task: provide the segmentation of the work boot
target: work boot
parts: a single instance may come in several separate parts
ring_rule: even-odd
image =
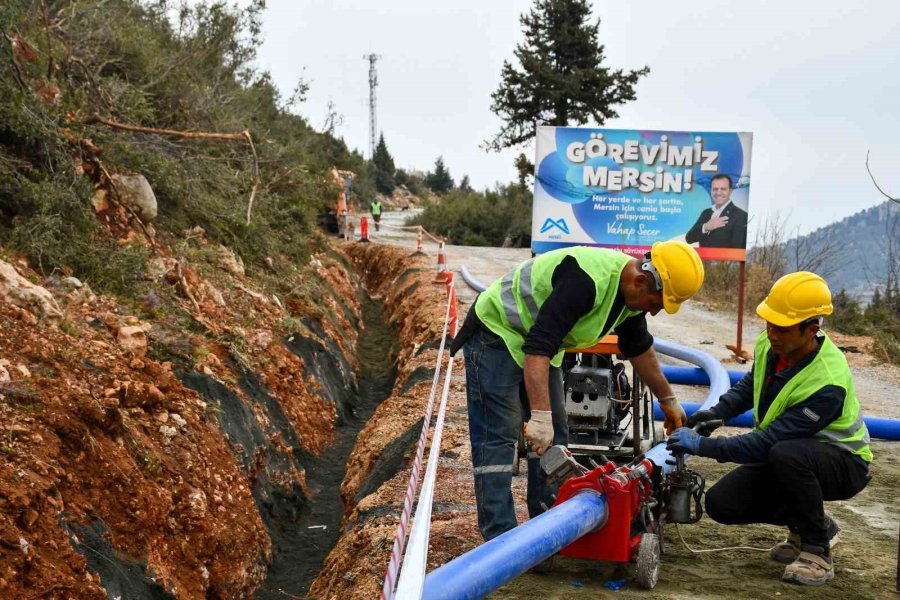
[[[783,576],[784,581],[806,585],[821,585],[831,580],[834,576],[833,564],[830,555],[825,555],[821,548],[813,546],[806,546],[804,550],[800,552],[796,560],[786,567]]]
[[[799,534],[791,532],[786,540],[775,545],[769,552],[770,558],[782,564],[792,564],[797,558],[801,551],[801,539]]]
[[[770,558],[783,564],[789,564],[796,560],[801,551],[801,540],[799,534],[794,533],[790,533],[786,540],[774,546],[769,552]],[[832,548],[837,544],[839,537],[840,529],[836,521],[826,514],[826,529],[829,540],[829,547]]]

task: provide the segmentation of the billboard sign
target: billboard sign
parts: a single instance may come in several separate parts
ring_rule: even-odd
[[[752,133],[622,130],[540,126],[537,132],[532,233],[532,249],[537,253],[574,245],[587,245],[616,249],[637,257],[648,251],[655,241],[682,240],[694,245],[704,260],[745,260],[746,252]]]

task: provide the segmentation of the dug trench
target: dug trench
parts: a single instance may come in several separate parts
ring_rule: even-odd
[[[233,357],[229,364],[248,403],[226,386],[203,373],[189,372],[179,374],[184,385],[197,392],[218,411],[219,426],[251,482],[251,493],[272,545],[272,563],[254,597],[260,600],[306,597],[325,560],[351,522],[345,518],[361,499],[373,493],[400,471],[422,428],[420,411],[437,352],[443,305],[442,290],[430,285],[431,272],[413,264],[419,259],[391,248],[345,246],[345,250],[361,280],[356,296],[359,312],[353,367],[338,347],[313,320],[303,320],[310,334],[293,334],[284,341],[286,347],[304,362],[306,378],[335,409],[336,432],[330,444],[317,454],[302,451],[294,428],[269,389]],[[392,293],[385,295],[384,279],[393,283]],[[409,263],[398,278],[393,275],[397,266]],[[371,419],[379,411],[381,418]]]
[[[276,600],[291,596],[305,596],[312,581],[321,568],[322,562],[339,537],[342,516],[340,486],[345,476],[347,461],[360,431],[382,401],[390,395],[396,376],[395,361],[397,340],[393,327],[385,321],[382,304],[361,292],[362,325],[356,349],[356,355],[360,368],[356,387],[348,384],[336,369],[328,369],[319,380],[337,389],[343,388],[336,439],[320,456],[308,455],[300,459],[304,463],[310,495],[298,515],[291,499],[284,499],[263,505],[257,500],[273,545],[274,562],[263,585],[254,596],[261,600]],[[308,360],[310,350],[298,335],[287,341],[292,351]]]

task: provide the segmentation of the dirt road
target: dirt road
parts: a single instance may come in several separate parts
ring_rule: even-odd
[[[680,540],[674,526],[666,530],[667,547],[657,588],[650,592],[638,589],[630,577],[631,567],[560,558],[548,576],[525,574],[497,591],[492,598],[592,598],[617,596],[627,598],[718,598],[728,595],[735,598],[811,597],[822,598],[897,598],[894,587],[897,558],[897,535],[900,518],[896,495],[900,485],[900,443],[875,440],[873,447],[875,458],[871,471],[874,480],[852,501],[829,503],[826,508],[842,526],[841,540],[835,549],[836,579],[827,586],[811,589],[781,583],[782,566],[769,560],[765,552],[713,550],[742,545],[768,548],[785,536],[783,531],[767,525],[723,527],[706,518],[698,524],[679,529],[689,547],[710,552],[694,555]],[[650,330],[655,336],[702,350],[726,361],[731,353],[724,347],[735,340],[735,316],[717,312],[697,303],[687,303],[677,315],[659,315],[651,319]],[[878,364],[865,355],[848,354],[861,404],[867,415],[900,418],[900,369]],[[531,254],[528,250],[447,246],[449,267],[457,274],[458,294],[464,310],[474,297],[457,272],[463,265],[483,283],[488,283]],[[709,486],[735,466],[699,458],[691,460],[691,467],[705,474]],[[415,249],[415,234],[384,227],[372,240]],[[744,326],[744,347],[749,347],[762,328],[762,321],[748,316]],[[699,401],[706,395],[702,388],[677,387],[680,397]],[[410,213],[386,213],[382,224],[399,226]],[[604,583],[626,577],[625,587],[615,593],[605,588]],[[513,479],[518,499],[524,495],[525,476]],[[453,551],[433,536],[432,552]],[[434,257],[436,245],[427,242],[425,252]],[[459,462],[466,460],[464,443],[455,448],[461,453]],[[742,430],[725,429],[719,435],[738,435]],[[744,365],[729,364],[728,369],[745,369]]]

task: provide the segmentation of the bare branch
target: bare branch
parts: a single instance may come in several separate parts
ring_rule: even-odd
[[[871,171],[869,167],[869,152],[867,149],[867,156],[865,164],[868,173],[874,185],[879,192],[891,201],[896,203],[900,203],[900,199],[892,197],[883,190],[878,184]]]
[[[193,131],[183,131],[155,128],[124,124],[95,115],[85,120],[85,124],[89,124],[100,123],[112,128],[127,131],[141,133],[161,135],[183,139],[198,139],[222,141],[249,141],[249,133],[245,131],[240,133],[216,133]]]
[[[254,161],[254,181],[248,202],[246,221],[249,226],[253,205],[261,183],[260,179],[259,160],[249,129],[239,133],[216,133],[193,131],[182,131],[147,127],[124,124],[95,115],[85,120],[85,124],[100,123],[112,128],[127,131],[175,137],[179,139],[195,139],[221,141],[244,141],[249,145]]]
[[[254,181],[247,207],[246,225],[250,225],[252,207],[260,184],[260,180],[259,163],[258,158],[249,129],[242,132],[251,149],[254,159]]]

